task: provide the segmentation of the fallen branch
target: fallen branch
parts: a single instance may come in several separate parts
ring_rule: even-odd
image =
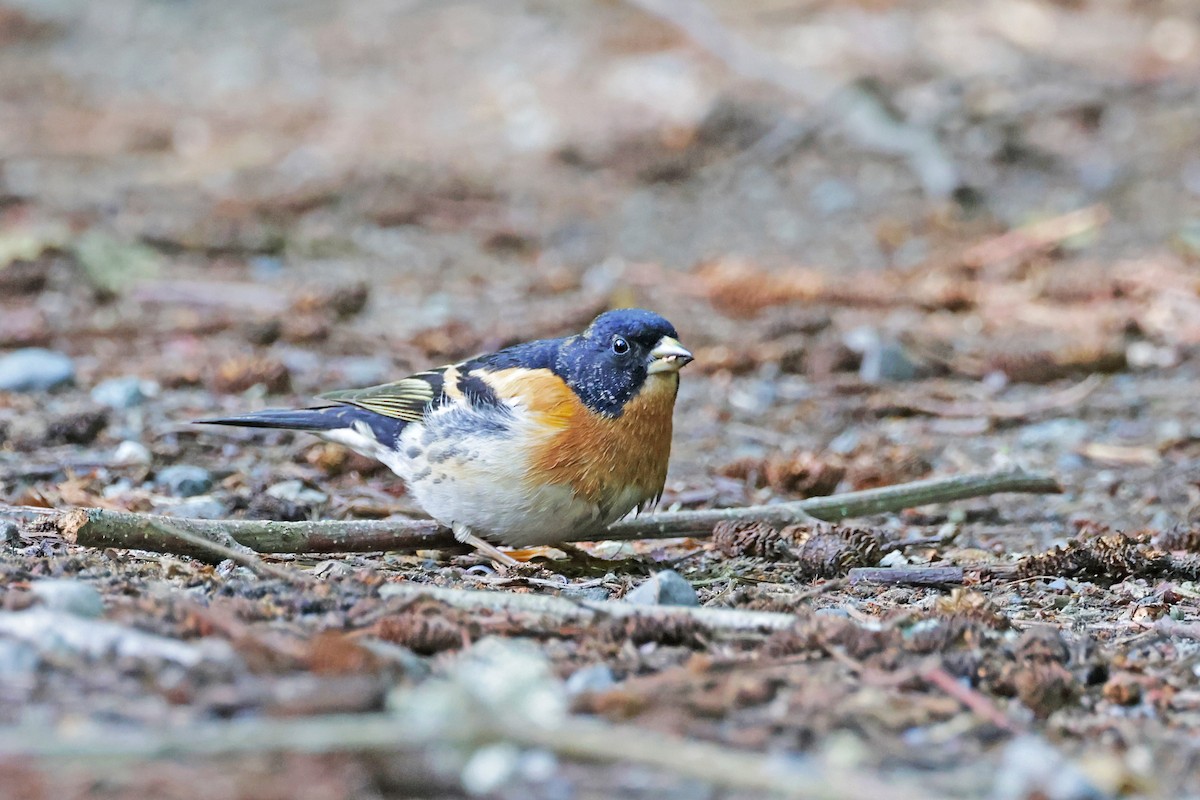
[[[35,607],[21,611],[0,611],[0,633],[6,637],[26,642],[40,651],[60,656],[64,652],[98,659],[116,657],[143,660],[162,660],[191,669],[206,660],[230,664],[234,659],[233,650],[224,642],[212,639],[202,639],[196,642],[186,642],[143,631],[108,620],[87,618],[65,612]]]
[[[93,508],[64,511],[23,507],[0,507],[0,517],[54,526],[70,543],[88,547],[138,549],[212,560],[214,550],[163,530],[161,525],[219,543],[231,541],[260,553],[331,553],[462,549],[450,531],[431,520],[306,521],[288,522],[253,520],[208,520],[155,516]],[[918,506],[1001,493],[1059,493],[1062,488],[1049,476],[1017,470],[926,480],[781,504],[652,514],[617,522],[604,533],[567,537],[567,541],[656,539],[683,537],[703,538],[711,535],[713,526],[720,521],[762,521],[781,526],[816,519],[828,521],[892,512]]]
[[[779,525],[796,524],[814,518],[831,521],[897,511],[918,506],[1007,492],[1022,493],[1059,493],[1063,490],[1053,478],[1020,469],[947,478],[935,478],[873,489],[770,505],[662,513],[614,523],[603,536],[608,539],[662,538],[672,536],[707,536],[715,524],[722,521],[761,521]]]
[[[1155,631],[1165,636],[1200,640],[1200,623],[1190,622],[1182,622],[1169,617],[1165,617],[1158,620],[1154,627]]]
[[[964,568],[956,566],[923,566],[919,567],[869,567],[853,568],[849,570],[848,579],[851,584],[871,583],[894,585],[940,586],[948,584],[961,584],[964,578]]]
[[[197,559],[213,563],[229,560],[248,568],[261,577],[271,577],[294,584],[311,585],[316,580],[307,573],[264,562],[252,549],[232,541],[228,544],[219,543],[211,538],[183,530],[173,524],[169,524],[160,520],[148,522],[148,528],[166,537],[175,539],[200,551]],[[82,512],[77,510],[68,514],[78,514]]]
[[[793,614],[722,608],[649,605],[645,606],[619,601],[597,601],[577,600],[551,595],[457,589],[422,584],[397,582],[380,587],[380,597],[420,598],[427,597],[460,609],[473,611],[483,609],[496,611],[532,613],[551,617],[562,622],[588,622],[599,618],[618,619],[634,618],[656,620],[686,617],[710,630],[739,631],[771,631],[789,628],[796,622]]]
[[[896,410],[946,418],[980,418],[1003,421],[1022,420],[1060,409],[1073,408],[1094,392],[1104,381],[1099,375],[1092,375],[1076,384],[1061,391],[1048,393],[1022,401],[1008,401],[942,402],[918,397],[894,399],[886,399],[876,412],[888,412]]]
[[[1000,729],[1011,732],[1019,732],[1019,727],[1010,718],[987,697],[980,692],[960,681],[938,664],[920,671],[920,676],[925,682],[961,703],[967,709]]]
[[[50,759],[56,766],[72,760],[139,760],[188,757],[224,758],[269,753],[384,753],[428,760],[437,756],[445,763],[447,746],[475,747],[491,741],[510,741],[520,746],[546,749],[567,759],[605,763],[635,764],[738,791],[765,792],[776,796],[833,800],[872,796],[903,798],[932,797],[907,785],[881,781],[852,771],[802,769],[779,758],[740,751],[718,744],[698,741],[630,726],[574,717],[552,726],[504,723],[471,715],[433,731],[401,715],[377,713],[317,716],[300,719],[242,719],[171,728],[130,730],[128,726],[84,727],[65,733],[61,728],[28,724],[0,732],[0,757]]]
[[[967,249],[962,256],[962,262],[969,267],[983,268],[1000,262],[1023,258],[1054,247],[1069,239],[1089,233],[1107,223],[1110,218],[1109,210],[1104,205],[1094,205],[1075,210],[1056,217],[1045,219],[985,240]]]

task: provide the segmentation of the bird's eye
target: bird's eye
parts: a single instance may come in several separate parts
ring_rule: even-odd
[[[624,355],[629,351],[630,347],[629,343],[623,338],[619,336],[615,336],[612,341],[612,351],[618,355]]]

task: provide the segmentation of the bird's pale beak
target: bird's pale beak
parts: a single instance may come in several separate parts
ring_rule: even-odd
[[[665,372],[676,372],[694,359],[693,355],[674,338],[665,335],[650,352],[650,361],[648,369],[649,374]]]

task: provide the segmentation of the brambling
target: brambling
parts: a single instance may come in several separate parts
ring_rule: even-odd
[[[235,417],[199,420],[203,423],[306,431],[381,461],[405,481],[413,498],[430,516],[453,530],[456,537],[504,564],[516,563],[489,542],[518,547],[555,544],[577,535],[597,533],[624,515],[657,502],[664,488],[671,443],[673,409],[679,383],[679,370],[694,358],[678,341],[676,329],[661,316],[638,308],[603,312],[580,335],[529,342],[382,385],[320,395],[325,404],[305,409],[266,410]]]

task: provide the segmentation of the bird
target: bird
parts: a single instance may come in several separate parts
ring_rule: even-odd
[[[317,396],[321,404],[299,409],[268,409],[231,417],[204,419],[197,423],[304,431],[382,462],[405,482],[411,496],[427,514],[453,531],[456,539],[506,567],[517,562],[494,544],[517,548],[552,545],[600,532],[612,522],[658,503],[666,482],[680,369],[693,360],[673,325],[656,313],[639,308],[604,311],[577,335],[531,341],[371,387],[336,391]]]

